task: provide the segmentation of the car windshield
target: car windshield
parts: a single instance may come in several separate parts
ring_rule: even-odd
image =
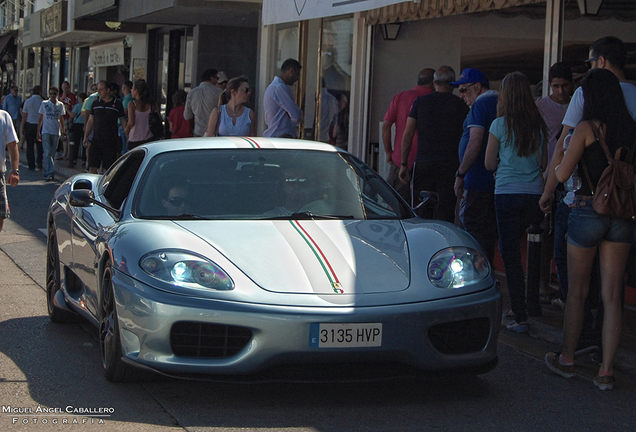
[[[340,219],[400,219],[413,217],[413,213],[402,199],[369,167],[349,154],[311,150],[267,149],[202,149],[161,153],[150,161],[135,197],[133,214],[140,218],[178,220],[211,220]]]

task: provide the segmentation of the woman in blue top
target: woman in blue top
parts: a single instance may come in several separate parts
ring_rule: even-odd
[[[543,216],[538,203],[543,191],[543,183],[542,172],[547,164],[547,145],[548,129],[533,99],[528,78],[520,72],[513,72],[505,77],[501,85],[498,103],[498,117],[492,122],[485,158],[485,165],[488,170],[496,170],[495,185],[495,206],[499,236],[499,248],[504,264],[512,312],[514,319],[506,328],[512,331],[524,334],[528,331],[524,276],[521,259],[520,240],[528,226],[540,223]]]
[[[219,106],[212,109],[209,119],[206,136],[255,136],[256,130],[256,124],[253,111],[244,105],[249,101],[251,91],[249,87],[248,77],[244,76],[240,76],[230,80],[227,84],[225,91],[220,96]]]

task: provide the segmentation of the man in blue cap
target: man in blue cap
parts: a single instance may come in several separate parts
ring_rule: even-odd
[[[462,72],[459,80],[450,83],[453,87],[458,87],[460,96],[470,108],[469,112],[463,125],[463,133],[459,146],[460,166],[456,173],[454,189],[457,197],[462,199],[460,206],[460,218],[465,229],[475,238],[487,255],[492,265],[494,259],[495,247],[495,240],[497,236],[496,218],[494,203],[494,179],[493,172],[486,170],[484,163],[485,154],[491,123],[497,116],[497,110],[498,92],[489,89],[489,81],[480,70],[473,68],[466,68]]]

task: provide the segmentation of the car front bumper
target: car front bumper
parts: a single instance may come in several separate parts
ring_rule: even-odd
[[[113,279],[124,360],[168,375],[197,374],[239,375],[256,373],[277,366],[320,363],[337,364],[380,362],[400,364],[426,371],[462,370],[497,364],[497,340],[501,318],[501,294],[495,285],[481,292],[435,301],[386,306],[354,308],[328,307],[291,307],[241,303],[189,297],[159,291],[120,273]],[[200,357],[175,354],[173,327],[178,323],[191,323],[205,327],[209,325],[248,329],[252,334],[237,352],[229,356],[213,357]],[[382,323],[382,346],[347,348],[317,348],[310,345],[310,327],[317,323]],[[480,337],[483,343],[474,344],[475,337]],[[198,337],[194,334],[187,337],[191,340]],[[465,341],[470,347],[463,349]]]

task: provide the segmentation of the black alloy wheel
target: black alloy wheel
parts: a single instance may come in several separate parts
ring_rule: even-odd
[[[128,382],[137,380],[142,377],[139,371],[122,361],[122,356],[121,341],[116,306],[112,281],[113,275],[112,263],[109,259],[104,268],[102,277],[99,320],[100,324],[99,333],[100,351],[103,369],[104,374],[109,381],[116,382]]]
[[[62,309],[56,306],[54,302],[54,298],[61,287],[60,268],[60,264],[57,238],[54,227],[52,225],[49,230],[47,249],[46,272],[46,282],[47,304],[48,314],[51,321],[57,323],[65,323],[75,321],[78,317],[71,312]]]

